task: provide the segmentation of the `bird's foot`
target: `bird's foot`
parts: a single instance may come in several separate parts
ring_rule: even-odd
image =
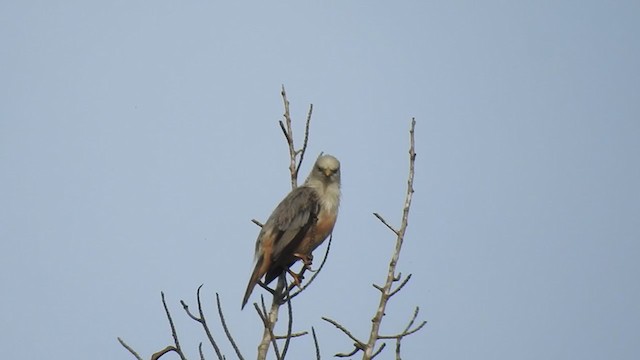
[[[313,262],[313,256],[312,254],[308,254],[308,255],[297,253],[295,253],[292,255],[302,260],[305,269],[310,270],[311,270],[312,260]]]
[[[303,274],[304,270],[299,273],[296,273],[291,270],[292,269],[287,269],[287,271],[291,276],[293,280],[294,281],[292,281],[294,285],[301,289],[302,288],[301,283],[302,279],[304,278]]]

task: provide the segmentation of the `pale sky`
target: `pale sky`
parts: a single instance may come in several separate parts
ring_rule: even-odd
[[[6,359],[134,359],[116,340],[119,335],[146,358],[172,342],[159,294],[164,291],[188,357],[198,359],[197,344],[207,338],[196,323],[184,316],[180,299],[194,306],[196,288],[203,283],[203,299],[214,333],[228,359],[236,358],[216,321],[215,292],[220,294],[230,327],[247,358],[254,358],[261,331],[260,320],[250,306],[240,312],[240,302],[249,276],[258,229],[249,219],[265,220],[289,189],[287,148],[277,123],[282,117],[281,84],[286,85],[299,142],[309,103],[314,105],[308,160],[324,150],[342,161],[343,198],[329,261],[315,283],[294,302],[296,332],[316,327],[324,359],[352,349],[352,342],[320,317],[337,319],[365,341],[379,299],[372,283],[383,283],[395,238],[371,213],[380,212],[392,225],[399,225],[406,184],[409,121],[416,117],[416,189],[407,237],[397,270],[414,276],[404,290],[391,300],[382,328],[384,335],[401,331],[417,305],[426,328],[403,341],[403,359],[640,359],[640,226],[640,40],[640,3],[635,1],[438,2],[302,1],[156,1],[2,1],[0,7],[0,347]],[[314,358],[313,340],[308,336],[291,343],[290,359]],[[393,359],[393,342],[379,357]],[[306,176],[311,163],[304,162],[300,180]],[[205,345],[207,360],[216,358]]]

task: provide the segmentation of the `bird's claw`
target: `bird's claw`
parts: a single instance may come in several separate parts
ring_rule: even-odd
[[[289,269],[287,269],[287,272],[292,276],[293,282],[294,285],[301,289],[302,288],[301,283],[302,279],[304,278],[303,276],[304,268],[300,273],[296,273]]]
[[[305,269],[310,270],[311,270],[312,260],[313,262],[313,255],[311,254],[307,255],[303,254],[295,253],[293,255],[301,260],[302,260]]]

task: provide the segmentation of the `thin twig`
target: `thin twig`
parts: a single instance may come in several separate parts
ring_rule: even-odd
[[[293,137],[292,122],[290,114],[289,102],[287,98],[285,88],[283,84],[281,93],[285,110],[284,115],[284,124],[281,120],[279,123],[287,141],[289,151],[290,159],[290,163],[289,167],[291,176],[291,183],[292,189],[296,188],[297,186],[296,155],[296,152],[294,146]]]
[[[295,170],[295,176],[297,179],[299,172],[300,168],[302,164],[307,147],[308,143],[311,116],[313,111],[313,104],[310,104],[310,105],[306,121],[305,130],[305,134],[303,143],[303,147],[298,151],[299,156],[299,160]]]
[[[217,344],[214,339],[210,330],[207,324],[205,316],[202,307],[200,292],[203,285],[200,285],[197,290],[197,297],[198,309],[200,316],[200,321],[210,342],[214,348],[216,354],[220,360],[224,357],[223,356]],[[227,331],[226,326],[225,327],[225,331]],[[224,325],[224,320],[223,323]]]
[[[175,347],[173,350],[180,356],[181,360],[186,360],[186,358],[181,349],[176,329],[174,324],[170,313],[166,303],[164,292],[161,292],[161,296],[163,305],[171,328],[172,334],[172,336],[174,340]],[[158,357],[162,356],[165,353],[161,353]]]
[[[398,231],[394,229],[391,225],[389,225],[383,217],[377,213],[374,212],[373,215],[377,218],[386,226],[393,232],[397,235],[398,235]]]
[[[270,288],[261,281],[259,281],[258,280],[257,285],[261,287],[270,293],[270,294],[275,295],[275,290],[274,290]]]
[[[279,121],[279,124],[282,131],[286,139],[287,143],[292,144],[293,142],[291,137],[284,122],[283,121]],[[286,114],[285,116],[285,120],[287,118]]]
[[[386,343],[383,343],[377,351],[373,354],[371,358],[373,359],[374,358],[381,353],[384,348],[386,347]]]
[[[138,353],[134,350],[119,337],[117,337],[117,339],[122,346],[126,349],[138,360],[143,360]]]
[[[200,342],[198,347],[200,358],[201,360],[205,360],[204,354],[202,348],[203,343],[201,342]]]
[[[263,227],[263,224],[257,220],[255,219],[251,219],[251,223],[252,222],[258,226],[261,227]]]
[[[411,330],[409,330],[397,335],[382,335],[378,336],[378,339],[402,339],[402,338],[417,332],[418,331],[427,324],[427,321],[423,321],[418,326]]]
[[[222,309],[221,304],[220,298],[218,293],[216,293],[216,299],[218,312],[223,329],[237,356],[240,360],[244,360],[244,359],[234,339],[229,330],[224,317]]]
[[[276,339],[278,340],[282,340],[288,338],[286,337],[295,338],[300,337],[308,335],[308,331],[302,331],[300,332],[293,332],[289,335],[276,335]]]
[[[333,356],[338,357],[350,357],[357,353],[359,351],[363,350],[358,343],[354,343],[354,350],[349,353],[337,353]]]
[[[254,303],[254,306],[260,318],[263,322],[263,324],[266,330],[268,330],[270,336],[270,340],[274,350],[277,359],[282,359],[280,355],[273,331],[272,325],[269,320],[266,312],[263,313],[258,305],[259,304]],[[263,300],[263,304],[264,306],[264,302]]]
[[[293,322],[293,314],[291,301],[287,301],[288,315],[288,325],[287,334],[284,346],[283,347],[282,354],[282,358],[284,359],[288,350],[289,345],[290,343],[292,330]]]
[[[401,360],[401,354],[400,356],[401,346],[401,342],[404,337],[412,334],[420,330],[428,322],[424,321],[414,329],[410,330],[411,327],[415,321],[418,315],[419,311],[419,307],[416,307],[413,315],[408,324],[405,328],[402,333],[394,335],[386,336],[379,336],[378,339],[396,339],[396,346],[395,348],[396,360]]]
[[[355,342],[360,345],[362,346],[363,344],[362,342],[353,335],[352,335],[350,331],[336,321],[326,317],[322,317],[323,320],[329,322],[344,333]]]
[[[265,296],[261,295],[261,305],[262,315],[263,313],[266,318],[267,312],[266,307],[264,299],[264,297]]]
[[[199,322],[201,322],[201,319],[200,319],[191,313],[187,304],[182,300],[180,300],[180,302],[188,316],[193,320]]]
[[[408,282],[411,278],[412,274],[409,274],[401,284],[394,290],[389,294],[389,297],[393,296],[403,288]]]
[[[408,334],[407,333],[415,321],[419,313],[420,309],[417,305],[412,316],[412,317],[409,322],[405,328],[403,332],[404,334]],[[425,322],[426,324],[426,321]]]
[[[404,332],[400,338],[413,334],[422,329],[427,323],[427,321],[422,321],[418,326],[411,330]]]
[[[272,294],[272,302],[270,311],[267,316],[266,307],[264,303],[264,297],[261,295],[261,300],[264,316],[264,317],[268,318],[270,326],[275,326],[278,319],[279,307],[282,303],[283,296],[284,296],[283,292],[286,286],[286,276],[284,272],[278,277],[278,281],[275,289]],[[258,347],[258,354],[257,358],[260,360],[266,358],[270,345],[276,341],[273,338],[273,331],[271,327],[265,327],[263,333],[262,339]],[[253,305],[257,307],[257,303]]]
[[[180,356],[180,353],[176,347],[170,345],[159,351],[153,354],[152,353],[151,360],[156,360],[160,358],[162,356],[172,351],[173,351],[179,354]]]
[[[314,342],[314,346],[316,351],[316,360],[321,360],[320,349],[316,333],[314,327],[312,327],[312,334]]]

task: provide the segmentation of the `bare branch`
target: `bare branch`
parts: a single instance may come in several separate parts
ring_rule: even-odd
[[[172,350],[176,352],[180,356],[181,360],[187,360],[181,349],[176,329],[172,319],[168,308],[166,302],[164,292],[161,292],[162,303],[164,308],[170,325],[175,346],[174,348],[163,352],[155,359],[152,355],[152,360],[154,360],[165,354],[167,352]]]
[[[410,335],[418,331],[424,327],[427,323],[427,321],[423,321],[420,325],[413,329],[406,332],[405,332],[403,337],[409,335]]]
[[[337,353],[333,356],[338,357],[350,357],[357,353],[359,351],[363,350],[358,343],[354,343],[354,349],[352,352],[348,353]]]
[[[371,358],[373,359],[374,358],[381,353],[384,348],[386,347],[386,343],[383,343],[377,351],[373,354]]]
[[[353,335],[352,335],[350,331],[348,330],[343,326],[334,320],[331,319],[326,317],[322,317],[323,320],[329,322],[344,333],[362,348],[363,346],[364,348],[364,344]]]
[[[404,331],[403,333],[395,335],[382,335],[378,336],[378,339],[401,339],[406,336],[410,335],[418,331],[425,325],[426,325],[427,321],[424,321],[414,329],[408,331]]]
[[[374,214],[379,219],[397,235],[395,248],[390,263],[386,281],[381,292],[380,300],[378,308],[372,320],[372,326],[369,339],[364,350],[365,353],[362,359],[372,359],[374,355],[374,350],[376,342],[379,338],[379,331],[385,311],[387,303],[392,293],[394,294],[398,291],[391,292],[392,283],[399,280],[399,276],[395,277],[396,266],[398,262],[408,222],[409,212],[414,191],[413,187],[415,168],[415,160],[416,156],[415,149],[415,138],[414,134],[415,128],[415,119],[412,119],[409,132],[410,136],[409,159],[409,173],[407,183],[407,190],[402,215],[402,219],[400,229],[396,231],[378,215]],[[403,287],[407,280],[399,286],[399,289]]]
[[[221,323],[223,327],[223,329],[237,356],[239,360],[244,360],[244,359],[234,339],[229,330],[224,317],[222,309],[221,304],[220,298],[218,293],[216,293],[216,299],[218,312]]]
[[[299,159],[298,164],[295,171],[295,176],[297,179],[299,172],[300,168],[304,158],[305,153],[307,148],[309,136],[310,123],[311,117],[313,110],[313,104],[310,104],[310,105],[306,121],[305,130],[305,134],[303,143],[303,147],[296,153],[299,153]]]
[[[405,328],[403,332],[404,334],[408,334],[407,333],[415,321],[419,313],[420,309],[417,305],[416,307],[413,314],[413,315],[408,324]]]
[[[257,284],[258,285],[270,293],[270,294],[275,296],[276,295],[275,290],[274,290],[270,288],[261,281],[258,281]]]
[[[122,346],[126,349],[138,360],[143,360],[138,353],[134,350],[119,337],[117,339]]]
[[[267,314],[266,307],[263,305],[262,315],[263,323],[266,324],[261,342],[258,347],[258,359],[265,359],[270,345],[273,343],[276,356],[279,356],[275,347],[275,338],[273,334],[273,330],[278,318],[279,307],[299,294],[302,290],[306,289],[318,274],[326,261],[329,249],[329,245],[320,268],[300,290],[291,295],[292,287],[287,287],[286,282],[286,273],[279,277],[276,289],[272,290],[264,284],[257,283],[272,294],[272,302],[270,311]],[[281,93],[284,109],[283,120],[279,120],[279,125],[285,137],[289,153],[289,168],[292,189],[297,188],[297,181],[299,170],[304,159],[308,144],[311,118],[313,111],[313,104],[310,105],[305,126],[305,133],[302,147],[298,150],[295,149],[290,106],[284,85],[282,85]],[[286,355],[286,351],[288,347],[291,336],[292,316],[290,316],[288,334],[283,350],[282,356]],[[305,265],[300,272],[299,276],[302,277],[304,273],[308,269]],[[259,221],[252,220],[257,226],[263,226]],[[256,303],[254,306],[259,310]],[[331,238],[328,242],[330,246]]]
[[[202,348],[203,343],[201,342],[200,342],[198,347],[200,358],[201,360],[205,360],[204,354]]]
[[[414,191],[413,186],[415,167],[415,139],[414,135],[415,125],[415,119],[412,119],[410,128],[409,171],[405,201],[402,213],[401,225],[399,230],[394,229],[382,216],[377,213],[373,213],[380,221],[396,235],[396,245],[390,261],[387,275],[385,283],[381,286],[374,283],[373,287],[380,291],[380,299],[378,307],[372,320],[372,325],[368,341],[366,344],[356,339],[346,328],[334,321],[323,316],[323,320],[328,321],[342,331],[354,341],[355,350],[348,354],[336,354],[336,356],[343,357],[348,357],[353,355],[360,350],[364,351],[363,359],[368,360],[372,359],[379,354],[385,347],[387,343],[383,343],[378,349],[374,351],[377,340],[384,339],[395,339],[399,342],[402,337],[413,333],[421,329],[426,322],[409,331],[417,315],[417,310],[404,332],[398,335],[392,337],[382,336],[379,335],[380,328],[387,304],[388,300],[405,286],[411,278],[411,273],[394,291],[392,288],[394,282],[400,281],[402,277],[401,272],[396,276],[396,266],[398,262],[408,222],[408,217]],[[398,343],[396,349],[397,358],[399,359],[400,344]]]
[[[403,288],[408,282],[411,278],[412,274],[409,274],[401,284],[394,290],[389,294],[389,297],[393,296]]]
[[[287,98],[285,88],[283,84],[281,93],[285,110],[284,115],[284,121],[279,121],[280,126],[285,136],[288,146],[290,158],[290,163],[289,168],[291,176],[291,183],[292,189],[297,188],[297,180],[296,157],[296,152],[294,146],[293,137],[292,122],[290,114],[289,102]]]
[[[396,360],[400,360],[401,358],[400,354],[401,348],[401,342],[404,337],[412,334],[420,330],[425,324],[426,326],[427,321],[424,321],[414,329],[410,329],[416,319],[419,312],[419,307],[416,308],[412,317],[408,324],[405,328],[402,333],[394,335],[386,336],[379,336],[378,339],[396,339],[396,349],[395,347]]]
[[[251,219],[251,223],[252,222],[258,226],[261,227],[263,227],[263,224],[257,220],[255,219]]]
[[[315,349],[316,351],[316,360],[321,360],[320,349],[316,333],[314,327],[312,327],[312,334],[314,342]]]
[[[418,331],[425,325],[426,325],[427,321],[424,321],[419,325],[413,329],[410,328],[414,323],[419,313],[419,307],[416,307],[413,315],[408,324],[402,332],[398,334],[394,335],[382,335],[378,336],[378,339],[396,339],[400,340],[404,337],[412,334]]]
[[[269,339],[272,345],[277,359],[282,359],[280,355],[273,331],[273,325],[270,321],[267,316],[268,316],[266,312],[261,311],[258,305],[254,302],[254,306],[260,318],[263,322],[264,327],[269,333]],[[264,306],[264,300],[263,302],[263,308]]]
[[[289,335],[277,335],[274,337],[278,340],[282,340],[288,338],[286,337],[295,338],[300,337],[308,335],[308,331],[302,331],[300,332],[293,332]]]
[[[288,350],[289,345],[291,337],[293,322],[293,314],[291,301],[287,301],[288,315],[288,321],[287,334],[284,346],[283,347],[282,354],[282,358],[284,359]]]
[[[275,343],[273,328],[277,322],[278,318],[279,308],[283,302],[284,292],[286,288],[286,276],[284,272],[278,278],[278,282],[276,288],[273,293],[271,308],[267,316],[266,307],[264,303],[264,297],[261,296],[262,307],[264,316],[262,317],[267,319],[270,326],[264,328],[263,337],[258,347],[258,359],[265,359],[270,345]],[[276,356],[279,356],[276,345],[273,350],[276,352]],[[256,303],[253,305],[257,307]]]
[[[180,302],[188,316],[193,320],[199,322],[202,320],[200,319],[191,313],[187,304],[182,300],[180,300]]]
[[[266,317],[267,312],[265,303],[264,298],[265,297],[261,295],[261,303],[262,315],[263,313]]]
[[[285,127],[285,123],[283,121],[279,121],[279,124],[282,131],[288,144],[293,144],[293,141],[290,135],[289,136],[288,127]],[[285,114],[285,119],[288,118],[286,112]],[[287,103],[288,105],[288,102]]]
[[[398,231],[394,229],[391,225],[389,225],[383,217],[377,213],[374,212],[373,215],[377,218],[395,234],[398,235]]]
[[[224,356],[222,354],[217,344],[214,339],[206,321],[206,319],[202,307],[201,298],[200,294],[203,283],[197,288],[197,303],[198,307],[199,317],[195,316],[189,311],[188,306],[185,302],[181,300],[180,302],[188,316],[195,321],[201,324],[219,360],[222,360]]]
[[[151,360],[156,360],[160,358],[162,356],[172,351],[174,351],[180,355],[180,353],[176,347],[174,346],[168,346],[161,350],[155,353],[151,356]]]

